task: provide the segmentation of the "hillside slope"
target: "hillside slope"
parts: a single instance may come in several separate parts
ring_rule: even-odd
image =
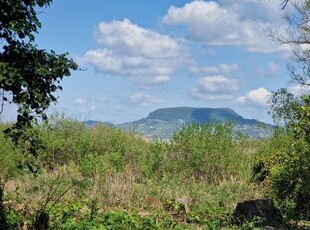
[[[214,121],[225,122],[233,122],[236,126],[236,130],[256,138],[267,136],[269,133],[272,125],[260,122],[256,120],[244,118],[231,109],[227,108],[204,108],[182,107],[175,107],[171,108],[166,108],[158,109],[150,113],[147,117],[132,122],[116,125],[120,128],[124,130],[138,133],[150,139],[168,139],[172,136],[174,132],[178,131],[183,125],[187,125],[192,123],[203,124],[207,124]]]

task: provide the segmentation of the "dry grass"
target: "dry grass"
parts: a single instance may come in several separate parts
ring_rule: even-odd
[[[87,178],[83,177],[79,171],[77,166],[72,163],[65,166],[61,166],[51,171],[44,170],[39,176],[35,177],[29,175],[25,175],[16,179],[5,182],[5,190],[6,204],[27,215],[31,214],[43,207],[47,201],[51,206],[55,202],[63,204],[69,204],[74,201],[79,201],[83,203],[88,203],[92,200],[96,200],[101,210],[135,210],[139,212],[155,213],[169,211],[165,209],[165,205],[168,201],[175,200],[177,203],[184,199],[184,204],[191,210],[202,210],[208,205],[212,205],[219,206],[219,201],[225,203],[225,207],[232,210],[237,202],[241,200],[257,197],[258,195],[253,186],[249,186],[247,182],[231,177],[231,181],[222,181],[217,185],[211,185],[207,182],[183,181],[167,179],[160,181],[152,180],[145,178],[138,167],[128,165],[125,169],[120,172],[113,170],[108,171],[103,174],[97,173],[93,177]]]

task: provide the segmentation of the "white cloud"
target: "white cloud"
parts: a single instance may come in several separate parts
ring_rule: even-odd
[[[96,36],[96,41],[102,46],[107,48],[111,48],[119,53],[123,53],[124,55],[135,56],[142,56],[150,58],[162,58],[177,57],[180,51],[180,47],[178,43],[169,37],[164,35],[161,35],[151,30],[145,29],[135,24],[131,23],[127,18],[122,21],[114,21],[110,23],[102,22],[99,24],[98,29]]]
[[[155,76],[152,78],[148,78],[146,79],[142,77],[143,78],[138,78],[138,77],[135,79],[138,83],[139,81],[138,85],[140,89],[148,89],[152,87],[157,86],[163,85],[169,82],[170,82],[170,78],[171,77],[162,75],[163,76]]]
[[[144,106],[149,106],[155,104],[161,103],[162,102],[161,100],[154,97],[149,96],[148,94],[142,93],[135,93],[134,95],[130,96],[130,102],[135,105]]]
[[[232,79],[222,76],[206,76],[208,77],[201,78],[199,81],[199,87],[202,92],[213,93],[218,93],[235,91],[239,89],[238,82],[236,79]]]
[[[93,65],[97,71],[106,74],[131,78],[139,84],[156,85],[168,83],[171,75],[181,68],[188,59],[185,49],[180,43],[166,35],[162,35],[151,30],[143,28],[135,24],[131,23],[127,18],[122,21],[102,22],[98,25],[95,38],[100,48],[87,51],[84,56],[80,58],[80,62]]]
[[[227,94],[218,94],[220,95],[214,94],[208,94],[199,90],[199,88],[193,88],[191,91],[190,95],[194,98],[205,100],[231,100],[233,97],[231,95]]]
[[[239,66],[235,63],[230,63],[228,64],[222,63],[216,66],[191,66],[189,70],[191,74],[225,74],[234,72],[239,70]]]
[[[196,98],[205,99],[219,100],[224,99],[230,99],[232,98],[231,93],[239,89],[238,81],[235,79],[228,78],[224,76],[218,75],[220,76],[208,76],[200,79],[198,87],[193,88],[190,95]]]
[[[262,4],[263,1],[248,1],[247,8],[241,5],[246,1],[228,1],[222,1],[222,5],[213,1],[205,1],[197,0],[186,4],[180,8],[173,6],[170,7],[163,21],[168,24],[184,25],[187,29],[187,38],[191,40],[197,41],[207,45],[226,45],[241,46],[246,48],[246,50],[256,52],[270,52],[287,50],[287,47],[282,47],[273,43],[266,38],[264,31],[276,22],[272,19],[279,16],[281,19],[279,7],[275,9],[275,4],[270,4],[268,8],[267,4]],[[269,15],[274,15],[272,18],[267,19]],[[266,9],[260,13],[259,9]],[[260,17],[256,17],[259,11]],[[272,14],[271,13],[273,9],[274,13]]]
[[[94,105],[93,104],[90,108],[90,110],[96,110],[98,108]]]
[[[265,107],[267,104],[268,99],[271,94],[268,90],[262,87],[255,89],[250,91],[243,96],[238,97],[236,100],[237,103],[240,104],[248,106],[255,107],[259,106],[260,107]]]
[[[84,98],[76,98],[75,100],[75,104],[79,105],[83,105],[87,103],[86,99]]]
[[[219,0],[218,2],[224,7],[229,9],[239,15],[240,20],[248,20],[262,22],[272,22],[276,24],[279,24],[283,23],[283,12],[281,4],[284,0],[275,0],[271,1],[265,0],[260,1],[256,0],[246,0],[248,1],[240,0],[233,0],[235,1],[227,0]]]

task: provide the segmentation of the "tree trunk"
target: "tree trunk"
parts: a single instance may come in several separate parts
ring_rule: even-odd
[[[0,179],[0,230],[4,230],[8,229],[8,225],[6,220],[5,211],[3,203],[3,193],[4,187],[2,183],[1,178]]]

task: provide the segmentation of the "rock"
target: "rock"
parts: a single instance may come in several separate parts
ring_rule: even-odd
[[[264,227],[264,229],[286,229],[280,222],[282,218],[276,208],[275,208],[271,199],[257,199],[255,200],[250,200],[239,203],[237,205],[233,215],[234,219],[237,224],[242,224],[246,221],[251,221],[255,217],[261,217],[263,221],[258,221],[257,226]]]
[[[50,227],[48,226],[49,224],[49,217],[48,213],[44,212],[46,211],[41,211],[43,212],[40,212],[38,216],[37,216],[34,224],[33,229],[38,230],[46,230]]]

